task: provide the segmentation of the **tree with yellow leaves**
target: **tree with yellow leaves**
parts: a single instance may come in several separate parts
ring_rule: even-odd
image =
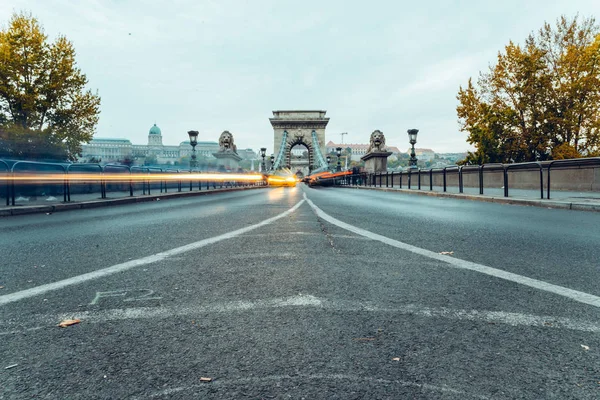
[[[74,160],[81,151],[81,143],[91,141],[98,120],[100,101],[99,96],[86,89],[87,79],[77,66],[74,45],[62,35],[50,44],[38,21],[30,15],[23,13],[14,13],[5,31],[0,31],[0,156],[7,157],[36,159],[67,159]]]
[[[469,133],[467,141],[476,147],[476,151],[469,153],[464,163],[477,164],[495,162],[519,162],[600,155],[600,31],[593,18],[583,19],[561,17],[554,27],[546,23],[537,35],[531,34],[522,46],[511,42],[498,55],[497,62],[485,73],[481,73],[476,86],[470,78],[467,85],[459,89],[457,110],[461,130]]]

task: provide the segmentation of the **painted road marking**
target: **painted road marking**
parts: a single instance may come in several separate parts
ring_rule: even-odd
[[[155,300],[162,299],[162,297],[156,296],[152,296],[154,293],[154,291],[150,289],[122,289],[120,290],[109,291],[101,292],[96,292],[96,295],[92,301],[89,305],[94,305],[98,303],[101,298],[114,297],[125,297],[121,300],[125,302],[136,301]],[[136,294],[135,298],[132,294]]]
[[[172,256],[177,255],[201,248],[224,240],[233,238],[269,224],[289,215],[299,208],[305,202],[301,199],[298,203],[288,210],[282,213],[253,225],[210,238],[205,239],[159,253],[94,271],[59,281],[12,293],[0,296],[0,306],[73,285],[79,284],[91,280],[96,279],[141,266],[161,261]]]
[[[491,276],[520,284],[555,294],[586,304],[600,308],[600,297],[590,294],[513,273],[468,261],[440,254],[383,236],[343,222],[327,214],[315,205],[304,192],[304,198],[318,216],[324,220],[343,229],[397,248],[430,258],[438,260],[458,268],[470,270]]]
[[[412,304],[395,307],[380,307],[368,302],[326,300],[310,295],[300,294],[292,297],[260,300],[254,301],[234,301],[221,303],[174,307],[167,307],[163,306],[154,308],[143,307],[92,311],[79,311],[55,314],[45,314],[27,317],[27,321],[34,321],[54,329],[57,321],[77,317],[85,323],[102,323],[140,319],[154,320],[181,317],[191,318],[213,313],[226,313],[267,310],[290,307],[298,307],[311,308],[318,312],[360,312],[387,313],[419,317],[501,324],[517,327],[532,327],[548,329],[563,329],[600,334],[600,324],[587,321],[553,316],[544,316],[511,312],[456,309],[441,307],[429,307]],[[43,325],[38,327],[18,330],[12,328],[8,331],[0,332],[0,336],[19,333],[35,329],[42,329]],[[19,320],[5,320],[0,322],[0,326],[7,327],[24,325]]]
[[[345,381],[382,384],[388,386],[395,385],[403,387],[410,387],[430,392],[440,392],[460,398],[489,399],[489,397],[470,393],[444,385],[436,385],[425,383],[413,382],[402,380],[393,380],[361,375],[343,374],[296,374],[292,375],[274,375],[258,377],[246,377],[230,379],[220,378],[211,383],[210,387],[221,386],[230,386],[237,387],[248,384],[257,385],[266,385],[272,388],[276,383],[284,381],[290,381],[296,384],[301,380],[309,382],[319,381]],[[163,390],[150,395],[150,398],[155,398],[164,397],[171,398],[174,394],[193,390],[197,392],[200,389],[209,387],[203,383],[193,385],[176,387]]]

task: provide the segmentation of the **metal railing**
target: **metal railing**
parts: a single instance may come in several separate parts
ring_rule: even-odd
[[[343,180],[333,179],[331,183],[335,185],[380,187],[394,188],[395,183],[397,177],[397,187],[403,189],[403,177],[406,176],[407,188],[413,190],[422,190],[422,176],[429,176],[429,190],[434,191],[434,177],[442,175],[441,190],[446,193],[449,187],[448,178],[456,175],[456,186],[459,193],[464,193],[465,184],[464,179],[467,174],[477,174],[477,182],[469,187],[478,188],[480,196],[484,194],[486,173],[492,173],[501,174],[503,197],[509,197],[511,178],[511,173],[528,171],[539,176],[539,185],[535,182],[537,178],[532,179],[528,189],[539,190],[539,198],[544,200],[544,192],[546,192],[546,200],[551,198],[551,172],[560,169],[579,169],[600,168],[600,157],[588,158],[507,164],[494,163],[472,166],[449,166],[442,168],[418,169],[414,168],[403,171],[395,171],[372,173],[361,173],[345,176]],[[600,192],[600,170],[595,184]],[[417,182],[416,189],[414,184],[415,174]],[[513,183],[513,189],[517,189],[517,185]]]
[[[107,164],[103,166],[96,164],[69,164],[16,160],[0,160],[0,198],[3,194],[6,198],[6,206],[17,205],[17,195],[62,195],[62,202],[71,202],[74,195],[99,193],[102,199],[107,198],[107,192],[124,193],[131,198],[139,191],[144,195],[151,195],[153,189],[166,194],[170,189],[182,192],[184,186],[183,182],[189,180],[189,190],[194,191],[194,182],[197,182],[197,190],[201,190],[204,183],[207,191],[212,184],[213,189],[226,187],[262,186],[267,184],[266,180],[258,181],[239,181],[234,179],[217,182],[209,180],[186,179],[186,175],[202,172],[195,170],[181,170],[177,169],[140,166],[129,166],[118,164]],[[155,174],[176,174],[182,176],[178,179],[155,179]],[[58,176],[42,180],[36,181],[35,176],[40,176],[50,173]],[[132,179],[132,175],[148,175],[147,179]],[[79,177],[75,174],[91,174],[89,179]]]

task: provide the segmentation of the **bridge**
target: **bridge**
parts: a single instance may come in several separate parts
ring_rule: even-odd
[[[191,185],[152,187],[151,194],[134,193],[136,197],[153,200],[133,204],[0,218],[2,259],[0,266],[0,357],[3,361],[2,391],[10,398],[65,396],[115,398],[276,398],[284,396],[314,398],[587,398],[598,398],[600,354],[600,250],[600,213],[468,201],[450,197],[418,196],[415,186],[408,190],[405,175],[402,189],[381,186],[381,180],[361,191],[343,184],[273,188],[256,185]],[[120,192],[108,190],[102,202],[112,202]],[[89,203],[82,195],[73,195],[72,204]]]

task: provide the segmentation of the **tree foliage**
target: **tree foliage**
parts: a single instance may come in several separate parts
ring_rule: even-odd
[[[459,102],[457,109],[461,130],[468,133],[468,142],[476,147],[476,152],[469,152],[465,162],[477,164],[495,162],[518,162],[600,155],[600,30],[592,17],[587,19],[561,17],[554,26],[547,23],[535,34],[531,34],[522,46],[511,42],[498,55],[496,64],[491,66],[487,72],[481,73],[475,85],[470,78],[466,87],[461,86],[457,98]]]
[[[98,121],[100,97],[85,88],[88,79],[77,66],[75,58],[76,54],[73,44],[62,35],[50,44],[38,21],[30,15],[23,13],[15,13],[9,22],[8,27],[0,32],[0,139],[1,143],[0,156],[31,158],[75,159],[81,151],[81,142],[90,142]]]

